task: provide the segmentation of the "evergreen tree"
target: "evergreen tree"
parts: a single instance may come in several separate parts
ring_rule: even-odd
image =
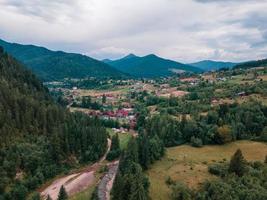
[[[121,153],[120,145],[119,141],[119,137],[117,133],[116,135],[112,136],[112,139],[111,148],[108,154],[106,159],[110,161],[115,159],[119,157]]]
[[[47,200],[52,200],[52,199],[49,194],[46,199]]]
[[[119,137],[117,133],[116,135],[112,136],[112,140],[111,151],[115,150],[119,150],[120,148]]]
[[[34,192],[31,197],[30,199],[33,200],[41,200],[40,194],[38,192]]]
[[[240,149],[238,149],[232,157],[230,163],[229,168],[229,172],[232,172],[239,176],[243,176],[244,172],[245,174],[246,168],[246,160],[244,158]]]
[[[107,97],[105,96],[107,95],[103,94],[102,99],[102,104],[105,104],[106,102]]]
[[[62,185],[59,192],[57,200],[67,200],[68,198],[68,196],[65,189],[63,185]]]

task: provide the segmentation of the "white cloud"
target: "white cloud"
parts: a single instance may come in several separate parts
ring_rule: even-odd
[[[188,62],[203,59],[208,59],[240,61],[266,57],[267,39],[267,28],[266,24],[267,14],[267,0],[229,0],[225,1],[219,0],[137,0],[63,0],[0,0],[0,37],[14,42],[29,43],[46,46],[53,49],[84,53],[100,59],[108,57],[115,58],[131,53],[142,55],[153,53],[180,61]]]

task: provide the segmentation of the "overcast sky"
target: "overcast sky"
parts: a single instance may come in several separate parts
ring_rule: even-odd
[[[267,57],[267,0],[0,0],[0,38],[12,42],[44,46],[51,49],[82,53],[98,59],[109,58],[118,58],[127,54],[132,53],[142,56],[153,53],[163,57],[183,62],[189,62],[206,59],[230,61],[242,61],[265,58]]]

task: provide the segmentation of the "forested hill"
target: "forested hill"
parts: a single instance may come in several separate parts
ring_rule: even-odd
[[[240,69],[238,68],[243,69],[245,69],[257,67],[267,67],[267,59],[261,59],[263,60],[251,61],[236,65],[234,68],[235,69]]]
[[[46,88],[42,86],[41,82],[28,70],[0,48],[0,148],[0,200],[24,200],[29,192],[34,190],[48,179],[81,163],[85,163],[97,160],[103,155],[106,150],[107,142],[107,134],[105,129],[97,119],[90,118],[82,114],[71,114],[52,102]]]
[[[132,54],[129,55],[121,59],[112,61],[108,60],[103,60],[106,62],[110,65],[121,71],[137,77],[159,77],[168,76],[174,73],[178,73],[182,71],[197,72],[202,72],[202,70],[196,67],[191,66],[187,65],[174,61],[162,58],[159,57],[153,54],[142,57],[136,56]]]
[[[13,43],[9,43],[0,39],[0,45],[10,54],[30,68],[41,78],[44,80],[56,80],[66,78],[73,78],[96,77],[118,77],[124,76],[126,75],[112,67],[107,64],[84,55],[64,52],[60,51],[52,51],[45,48],[32,45],[24,45]]]
[[[222,68],[231,68],[236,65],[238,64],[236,63],[228,62],[216,61],[208,60],[204,60],[199,62],[194,63],[190,63],[189,65],[197,67],[205,71],[218,70]]]

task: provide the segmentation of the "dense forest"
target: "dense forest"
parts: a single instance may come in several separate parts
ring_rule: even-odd
[[[22,65],[6,53],[0,47],[0,133],[1,137],[0,146],[0,200],[24,200],[28,194],[42,184],[46,180],[62,172],[66,172],[71,168],[83,163],[91,162],[100,158],[106,150],[107,142],[107,132],[98,119],[94,118],[90,118],[80,113],[72,114],[68,112],[58,105],[54,103],[47,90],[35,76]]]
[[[149,180],[148,179],[144,174],[142,170],[142,168],[139,162],[139,158],[138,154],[139,150],[138,148],[138,144],[135,138],[132,138],[129,142],[127,148],[123,153],[120,160],[119,169],[117,174],[115,180],[112,190],[112,199],[115,200],[143,200],[148,199]]]
[[[186,115],[183,115],[181,121],[178,121],[170,115],[162,113],[162,115],[157,115],[147,118],[145,122],[139,122],[139,128],[150,136],[157,136],[163,143],[167,147],[174,146],[185,143],[190,143],[195,146],[201,146],[207,144],[222,144],[233,141],[243,139],[252,139],[256,140],[267,141],[267,132],[266,128],[267,122],[267,107],[258,102],[248,102],[241,104],[231,104],[233,105],[223,104],[208,111],[206,115],[199,115],[195,113],[190,119],[186,119]],[[140,115],[139,120],[140,121],[146,117]]]

